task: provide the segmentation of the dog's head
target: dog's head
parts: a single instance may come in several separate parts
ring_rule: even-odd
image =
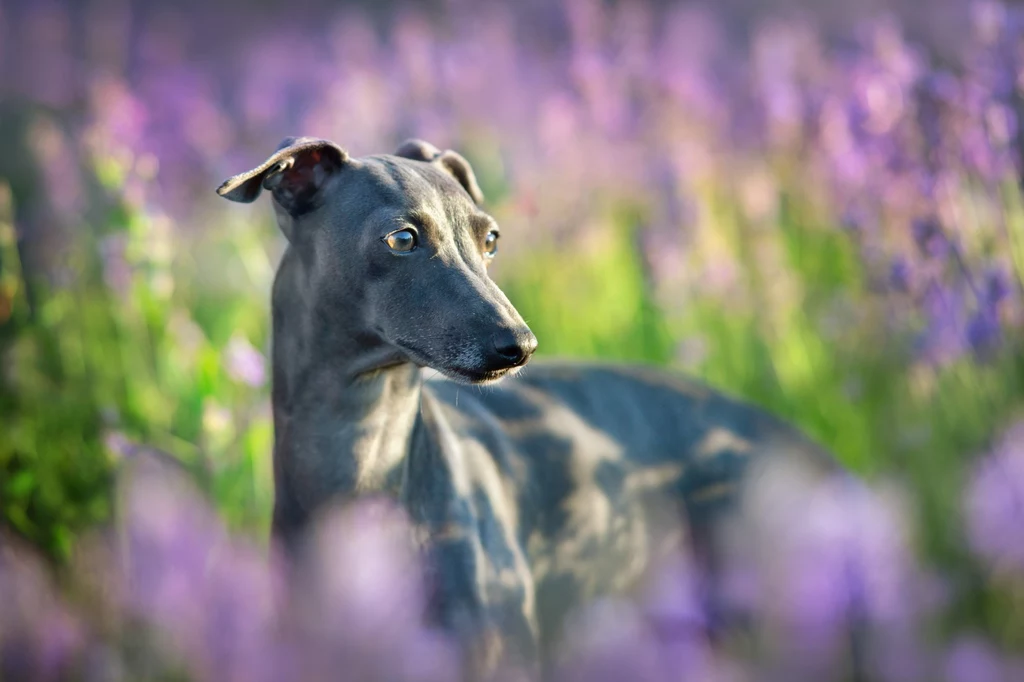
[[[226,180],[217,191],[230,201],[253,202],[264,188],[272,193],[279,225],[302,262],[319,311],[362,342],[383,347],[397,357],[438,370],[450,378],[475,384],[496,381],[526,364],[537,345],[536,338],[486,270],[498,251],[499,229],[494,219],[481,209],[483,197],[469,163],[460,155],[417,140],[406,142],[395,154],[353,158],[330,141],[310,138],[289,138],[260,166]]]

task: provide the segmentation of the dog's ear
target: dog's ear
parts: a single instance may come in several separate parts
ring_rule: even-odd
[[[411,139],[404,142],[393,155],[415,160],[429,162],[441,155],[441,150],[428,142],[418,139]]]
[[[264,188],[271,191],[276,201],[293,217],[317,207],[319,190],[331,175],[339,170],[349,159],[347,152],[330,141],[313,138],[286,138],[278,147],[277,151],[258,167],[229,178],[216,190],[219,195],[233,201],[247,203],[254,201]]]
[[[484,202],[484,197],[471,166],[467,160],[459,154],[451,150],[441,151],[430,143],[417,139],[412,139],[403,143],[395,153],[396,156],[438,164],[458,181],[478,206]]]

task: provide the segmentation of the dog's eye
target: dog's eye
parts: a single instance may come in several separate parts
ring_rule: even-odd
[[[386,236],[384,240],[389,247],[395,252],[404,253],[412,251],[417,246],[417,240],[416,235],[412,230],[402,229],[394,232]]]
[[[496,255],[498,246],[499,232],[493,230],[488,233],[484,243],[484,252],[487,257],[492,258]]]

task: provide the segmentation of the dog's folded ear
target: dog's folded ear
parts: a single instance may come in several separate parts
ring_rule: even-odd
[[[477,205],[482,205],[484,197],[471,166],[467,160],[455,151],[449,150],[442,151],[430,143],[417,139],[410,139],[402,144],[395,153],[396,156],[437,164],[454,177],[466,191]]]
[[[339,170],[349,159],[347,152],[330,141],[313,138],[286,138],[279,146],[277,151],[258,167],[229,178],[216,190],[219,195],[233,201],[247,203],[254,201],[264,188],[271,191],[276,201],[291,215],[298,215],[316,207],[319,190],[331,175]]]
[[[418,139],[411,139],[404,142],[393,155],[415,160],[429,162],[441,155],[441,150],[428,142]]]

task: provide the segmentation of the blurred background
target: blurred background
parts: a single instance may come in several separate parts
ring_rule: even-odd
[[[669,2],[665,0],[263,2],[108,0],[0,2],[0,524],[60,566],[73,555],[79,536],[110,518],[113,469],[139,448],[156,448],[185,464],[233,532],[265,544],[272,498],[268,352],[269,286],[284,244],[266,200],[242,207],[213,194],[222,179],[260,163],[289,134],[328,137],[356,155],[388,152],[413,135],[469,158],[505,237],[492,273],[537,334],[541,355],[636,359],[678,368],[794,421],[864,478],[900,486],[913,555],[944,584],[942,608],[929,627],[945,636],[980,632],[994,650],[1024,652],[1024,431],[1013,429],[1024,409],[1024,199],[1021,176],[1024,13],[1011,3],[938,0]]]

